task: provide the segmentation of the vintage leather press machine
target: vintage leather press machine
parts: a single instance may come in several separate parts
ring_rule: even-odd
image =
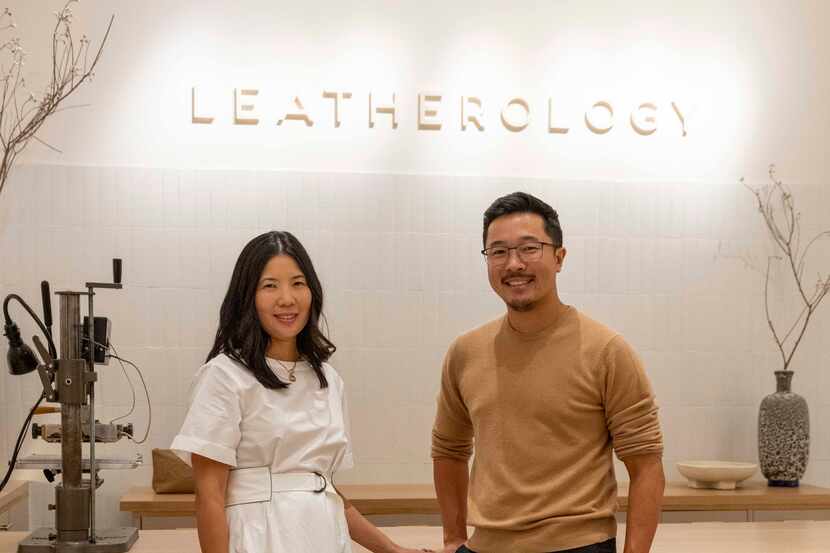
[[[51,307],[48,282],[42,284],[45,325],[18,295],[10,295],[4,304],[7,336],[9,340],[9,369],[12,374],[24,374],[36,370],[43,386],[43,401],[60,404],[60,424],[32,424],[32,436],[49,442],[61,444],[61,456],[33,455],[16,461],[15,469],[42,469],[50,481],[59,473],[62,481],[55,486],[55,502],[48,507],[55,512],[55,528],[39,528],[19,544],[18,553],[121,553],[129,550],[138,537],[138,529],[131,527],[95,530],[95,506],[96,490],[103,483],[98,470],[136,468],[143,462],[139,454],[134,459],[96,458],[95,443],[112,443],[132,434],[132,425],[104,424],[95,419],[95,384],[97,380],[95,364],[106,364],[109,345],[109,319],[94,316],[95,289],[121,289],[121,259],[113,259],[113,283],[89,282],[85,284],[86,291],[58,291],[60,319],[60,356],[56,354],[51,334]],[[17,299],[37,322],[47,339],[48,348],[36,335],[33,340],[43,362],[38,362],[32,350],[22,342],[17,327],[9,318],[7,306],[10,299]],[[81,319],[81,304],[84,297],[88,302],[87,316]],[[88,457],[83,455],[83,442],[88,443]]]

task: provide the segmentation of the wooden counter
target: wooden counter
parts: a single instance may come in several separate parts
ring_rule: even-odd
[[[785,522],[742,523],[693,523],[660,525],[650,553],[827,553],[830,542],[830,521],[791,521]],[[199,553],[196,531],[192,529],[176,530],[143,530],[131,553]],[[404,546],[438,548],[441,543],[441,527],[392,527],[383,529],[392,539]],[[0,532],[0,553],[15,553],[17,543],[28,535],[23,532]],[[624,526],[619,526],[618,551],[622,551],[624,536]],[[366,549],[354,544],[352,553],[367,553]]]
[[[28,496],[28,481],[10,480],[2,492],[0,492],[0,513],[4,513],[17,503],[25,500]]]
[[[790,511],[821,510],[830,509],[830,489],[807,485],[796,488],[769,488],[765,482],[751,482],[735,490],[703,490],[690,488],[683,482],[668,483],[664,495],[663,511],[746,511],[748,520],[752,520],[752,513],[763,510]],[[342,493],[351,500],[361,513],[368,515],[383,515],[438,514],[439,510],[433,486],[429,484],[418,485],[338,485]],[[195,510],[194,494],[155,494],[151,487],[136,487],[129,490],[120,500],[120,510],[134,513],[138,525],[142,528],[143,517],[153,516],[157,517],[192,516]],[[626,511],[628,503],[628,483],[621,483],[619,487],[619,510]]]
[[[796,488],[780,488],[767,486],[766,482],[750,482],[734,490],[712,490],[691,488],[684,482],[671,482],[666,485],[663,501],[663,511],[752,511],[773,510],[777,511],[794,510],[821,510],[830,509],[830,488],[826,488],[804,484]],[[620,511],[626,511],[628,504],[628,483],[619,483],[618,500]]]

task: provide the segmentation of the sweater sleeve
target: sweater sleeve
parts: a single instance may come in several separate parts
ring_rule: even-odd
[[[602,358],[605,371],[604,402],[606,421],[617,457],[621,460],[638,455],[663,453],[663,442],[658,417],[658,408],[655,401],[655,397],[641,361],[628,343],[620,336],[615,336],[606,347]]]
[[[456,348],[454,343],[450,347],[445,357],[442,370],[441,384],[437,402],[436,416],[432,432],[432,443],[431,454],[433,459],[442,458],[448,458],[466,461],[472,456],[473,448],[473,426],[459,387]]]

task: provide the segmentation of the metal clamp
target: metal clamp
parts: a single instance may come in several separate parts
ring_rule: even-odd
[[[328,484],[327,480],[324,475],[318,472],[314,472],[315,475],[319,477],[322,481],[322,487],[313,491],[313,493],[323,493],[326,489]]]

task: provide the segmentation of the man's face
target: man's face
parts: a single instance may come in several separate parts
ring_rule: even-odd
[[[538,305],[554,299],[556,274],[561,270],[565,252],[564,248],[556,248],[545,244],[538,259],[534,260],[522,259],[517,249],[508,250],[507,258],[495,263],[492,257],[488,257],[487,266],[490,285],[509,307],[517,311],[529,311]],[[534,242],[552,243],[552,239],[545,231],[543,217],[534,213],[513,213],[493,219],[488,228],[486,247],[500,246],[511,248]]]

